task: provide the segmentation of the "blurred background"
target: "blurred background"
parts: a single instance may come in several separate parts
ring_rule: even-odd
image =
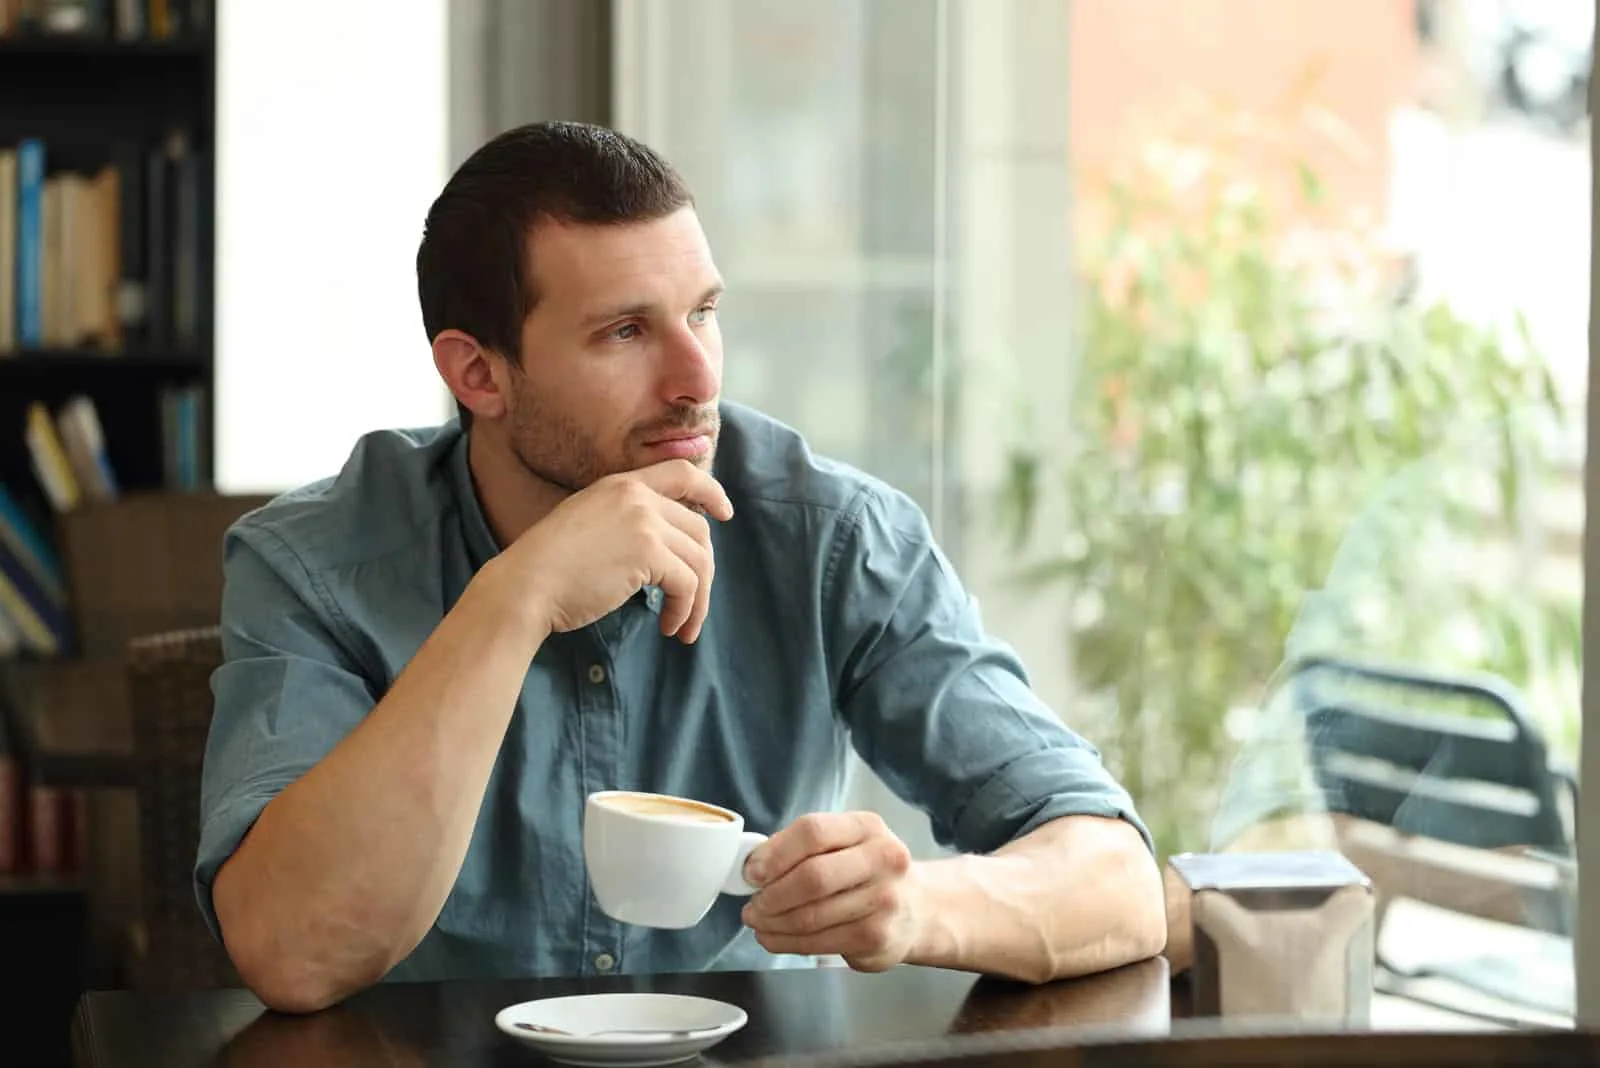
[[[1591,208],[1590,93],[1595,6],[1586,0],[381,0],[0,0],[0,468],[0,654],[6,656],[10,762],[0,812],[0,932],[61,962],[41,999],[89,985],[162,983],[163,924],[186,925],[179,873],[192,856],[184,799],[151,799],[204,734],[203,656],[183,692],[128,643],[215,622],[214,538],[251,501],[336,470],[360,433],[449,417],[417,311],[413,262],[425,210],[453,167],[502,128],[546,117],[604,122],[646,140],[685,172],[725,278],[726,394],[795,425],[820,451],[857,464],[915,496],[995,632],[1018,647],[1040,692],[1130,786],[1163,854],[1237,847],[1254,827],[1308,815],[1382,828],[1404,840],[1337,840],[1387,875],[1384,960],[1412,1023],[1571,1022]],[[882,810],[922,856],[938,853],[924,820],[860,769],[855,801]],[[1543,864],[1494,878],[1458,876],[1478,852]]]

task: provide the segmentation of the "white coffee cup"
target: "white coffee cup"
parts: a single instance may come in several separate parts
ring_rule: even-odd
[[[748,896],[758,889],[744,880],[743,867],[749,855],[767,836],[744,830],[743,816],[728,809],[680,797],[628,791],[602,791],[586,798],[583,832],[585,862],[593,892],[603,912],[617,921],[654,928],[677,929],[692,927],[706,915],[721,894]]]

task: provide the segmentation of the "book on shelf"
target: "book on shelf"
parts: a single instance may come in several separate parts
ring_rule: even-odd
[[[23,794],[21,765],[15,754],[7,750],[0,749],[0,874],[15,874],[21,870],[23,862],[21,827],[23,818],[22,811]]]
[[[47,405],[39,401],[31,402],[26,409],[24,436],[35,478],[54,510],[59,513],[69,512],[83,502],[100,503],[115,500],[119,493],[119,487],[95,404],[85,395],[72,396],[53,413]]]
[[[88,796],[82,788],[63,788],[32,780],[19,754],[0,736],[0,875],[76,875],[86,871],[88,842]]]
[[[55,420],[43,402],[33,402],[27,409],[24,439],[29,451],[31,467],[36,480],[57,512],[67,512],[78,506],[83,496],[81,486],[60,437]]]
[[[10,36],[81,37],[129,42],[148,40],[170,40],[204,34],[211,25],[215,0],[0,0],[0,40]]]
[[[12,741],[9,724],[5,716],[0,716],[0,874],[15,874],[22,869],[24,861],[22,836],[24,788],[21,762]]]
[[[55,416],[56,429],[71,470],[88,501],[102,503],[114,500],[118,494],[118,483],[105,446],[104,436],[94,403],[88,397],[76,396],[69,399]]]
[[[19,239],[19,209],[18,152],[14,150],[0,150],[0,353],[16,348],[20,329],[17,318],[17,303],[19,280],[17,265],[17,250]]]
[[[0,659],[22,656],[49,658],[60,656],[72,647],[73,634],[69,618],[67,587],[59,560],[43,533],[27,516],[4,486],[0,486]]]
[[[83,873],[87,867],[88,835],[88,798],[85,789],[51,786],[33,779],[0,716],[0,875],[67,875]]]
[[[87,872],[89,836],[88,793],[82,788],[52,786],[39,780],[27,765],[23,748],[14,732],[21,719],[0,715],[0,876],[32,875],[68,876]]]
[[[46,141],[26,137],[13,146],[0,146],[0,281],[8,296],[0,301],[0,357],[20,350],[97,348],[112,353],[136,345],[159,351],[195,351],[201,342],[202,246],[201,178],[205,158],[188,131],[177,127],[152,144],[118,138],[105,147],[103,162],[88,169],[54,168]]]
[[[107,440],[94,399],[81,394],[72,396],[52,411],[51,406],[36,400],[25,406],[22,433],[35,483],[55,513],[70,512],[84,503],[102,503],[117,499],[122,490],[115,463],[115,443]],[[205,443],[211,439],[211,409],[208,388],[201,383],[162,386],[154,396],[162,437],[160,448],[163,490],[192,493],[206,488],[211,482],[210,460]]]
[[[196,492],[209,485],[211,480],[205,443],[210,439],[210,416],[209,393],[202,385],[164,388],[159,397],[163,438],[163,481],[167,489],[183,492]]]
[[[73,649],[74,633],[68,607],[68,591],[59,557],[38,523],[32,521],[12,492],[0,484],[0,660],[21,656],[51,658],[64,655]],[[116,501],[121,492],[110,445],[106,439],[92,398],[74,395],[54,411],[40,400],[27,405],[23,433],[33,474],[50,513],[63,515],[87,505]],[[163,489],[183,493],[198,493],[210,484],[209,460],[203,444],[209,437],[208,391],[201,385],[165,387],[154,400],[161,408]]]
[[[16,317],[15,334],[10,347],[22,346],[35,347],[43,343],[42,315],[43,231],[44,218],[42,196],[44,166],[42,141],[27,139],[16,147],[17,200],[15,248],[11,258],[15,267]]]
[[[0,544],[0,613],[5,616],[7,630],[15,637],[11,656],[28,655],[41,658],[56,658],[72,648],[72,635],[66,605],[52,597],[8,547]]]
[[[6,488],[0,485],[0,658],[23,656],[50,658],[66,654],[73,646],[73,633],[68,611],[67,590],[58,559],[46,539]],[[74,396],[54,414],[42,401],[28,405],[23,433],[34,474],[49,503],[56,512],[68,512],[86,500],[107,501],[116,497],[117,485],[92,400]]]
[[[67,589],[60,557],[50,541],[24,511],[4,485],[0,485],[0,547],[10,551],[29,572],[54,603],[65,605],[67,601]]]

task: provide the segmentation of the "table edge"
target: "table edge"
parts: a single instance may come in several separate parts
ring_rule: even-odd
[[[1128,1027],[1124,1022],[1087,1025],[1061,1024],[1022,1029],[955,1034],[876,1044],[866,1048],[768,1056],[744,1063],[752,1068],[868,1068],[925,1064],[984,1063],[986,1058],[1067,1051],[1116,1051],[1128,1053],[1161,1048],[1191,1048],[1245,1042],[1346,1039],[1359,1043],[1390,1042],[1431,1043],[1443,1040],[1491,1041],[1536,1049],[1542,1041],[1585,1043],[1600,1052],[1600,1030],[1536,1027],[1487,1034],[1473,1030],[1431,1030],[1381,1031],[1362,1026],[1311,1025],[1296,1018],[1254,1019],[1245,1024],[1220,1017],[1173,1019],[1167,1029]]]

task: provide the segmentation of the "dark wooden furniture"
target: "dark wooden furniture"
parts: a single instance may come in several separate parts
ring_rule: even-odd
[[[215,625],[221,608],[223,532],[241,515],[268,500],[260,495],[130,494],[115,503],[85,506],[60,519],[60,542],[83,655],[65,660],[0,662],[0,710],[8,738],[30,783],[86,790],[88,811],[88,863],[75,892],[86,893],[91,986],[115,987],[141,983],[171,983],[173,969],[138,970],[155,960],[141,951],[156,944],[188,982],[224,983],[209,938],[194,937],[195,910],[190,895],[188,914],[170,930],[189,930],[189,937],[153,933],[162,924],[142,924],[141,839],[135,789],[142,777],[148,789],[161,791],[165,810],[187,816],[146,843],[171,861],[163,871],[193,863],[176,859],[192,838],[198,795],[195,779],[204,742],[203,729],[182,735],[183,755],[174,748],[181,738],[146,718],[148,740],[162,749],[173,768],[182,763],[193,771],[180,783],[169,768],[151,777],[136,753],[134,712],[129,706],[129,644],[154,634]],[[154,683],[155,714],[175,731],[210,717],[211,695],[196,669],[179,658],[183,686]],[[164,877],[153,884],[166,890],[178,884]],[[69,1002],[85,988],[81,983],[66,992]],[[0,912],[9,893],[0,885]],[[175,916],[183,914],[176,905],[165,910]]]
[[[127,691],[134,736],[134,779],[139,812],[140,871],[139,908],[132,930],[129,958],[129,985],[139,988],[200,988],[240,984],[238,975],[202,920],[195,903],[192,876],[199,840],[199,797],[204,750],[212,714],[211,675],[222,661],[220,633],[216,626],[169,632],[137,639],[129,645]]]
[[[255,998],[240,989],[183,993],[94,992],[81,999],[73,1025],[74,1062],[82,1068],[292,1065],[296,1068],[351,1065],[468,1067],[541,1063],[537,1054],[494,1029],[493,1014],[506,1005],[539,997],[588,992],[643,990],[700,994],[739,1004],[751,1016],[747,1027],[704,1055],[707,1062],[724,1063],[901,1046],[950,1036],[1076,1027],[1125,1035],[1165,1031],[1170,1016],[1169,973],[1164,961],[1155,960],[1107,974],[1035,988],[933,969],[901,968],[879,975],[861,975],[841,968],[571,980],[476,981],[379,985],[330,1010],[305,1018],[268,1013]]]
[[[1600,1037],[1582,1031],[1431,1034],[1309,1032],[1291,1020],[1280,1025],[1184,1019],[1165,962],[1159,959],[1110,973],[1034,988],[941,970],[907,967],[872,976],[835,968],[584,980],[465,981],[379,986],[320,1014],[296,1018],[272,1013],[241,989],[180,993],[91,992],[78,1005],[71,1035],[77,1068],[165,1068],[381,1065],[391,1068],[519,1066],[549,1063],[493,1028],[493,1013],[527,999],[576,993],[642,990],[700,994],[739,1004],[751,1017],[746,1028],[706,1053],[698,1064],[778,1064],[816,1068],[906,1065],[995,1066],[1002,1068],[1222,1068],[1226,1066],[1370,1066],[1426,1068],[1436,1065],[1585,1065],[1600,1062]]]
[[[18,661],[0,668],[0,704],[6,713],[14,746],[32,781],[51,786],[96,788],[132,786],[133,778],[132,732],[127,714],[124,654],[120,653],[65,660]]]
[[[1080,1035],[1059,1032],[980,1036],[932,1041],[918,1046],[858,1054],[842,1053],[783,1062],[808,1068],[864,1068],[913,1065],[924,1068],[1354,1068],[1494,1068],[1592,1065],[1600,1059],[1600,1037],[1584,1032],[1428,1033],[1324,1033],[1225,1027],[1217,1023],[1178,1023],[1167,1038],[1137,1038],[1104,1033]]]
[[[0,1065],[35,1066],[65,1065],[68,1051],[66,1036],[80,991],[88,980],[86,899],[74,879],[43,875],[0,875],[0,959],[5,959],[5,1038],[0,1040]]]
[[[223,583],[222,546],[225,532],[239,517],[271,500],[266,495],[182,494],[132,494],[112,504],[86,506],[61,519],[61,552],[67,572],[71,611],[84,655],[70,659],[0,664],[0,707],[10,711],[12,736],[33,779],[52,786],[100,788],[133,786],[136,773],[133,728],[127,705],[126,660],[129,643],[156,634],[215,625],[219,617]],[[209,711],[209,691],[201,699]]]

